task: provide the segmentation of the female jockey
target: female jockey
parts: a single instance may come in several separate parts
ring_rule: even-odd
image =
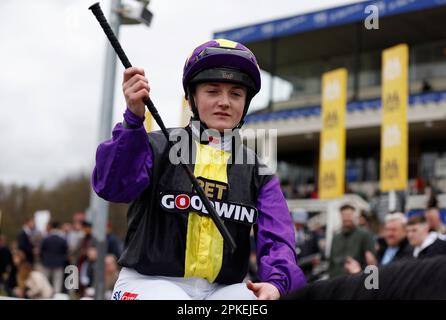
[[[114,289],[112,299],[276,299],[305,285],[305,279],[296,261],[294,231],[287,204],[281,191],[278,178],[270,173],[265,174],[265,166],[260,163],[256,154],[240,142],[238,130],[243,124],[251,100],[259,91],[261,86],[260,73],[255,56],[243,45],[227,40],[219,39],[206,42],[195,49],[186,61],[183,73],[183,85],[187,101],[193,113],[192,121],[183,131],[182,137],[190,138],[189,156],[184,157],[182,152],[172,152],[165,138],[160,131],[147,134],[143,126],[145,110],[143,99],[149,97],[150,88],[143,70],[135,67],[124,70],[123,90],[127,105],[123,121],[115,126],[112,139],[99,145],[92,177],[93,188],[98,195],[108,201],[130,203],[128,214],[128,227],[124,250],[119,260],[122,269]],[[237,248],[233,253],[195,193],[185,171],[174,158],[179,155],[190,160],[189,165],[237,244]],[[250,235],[252,227],[255,235],[259,283],[243,282],[247,273],[250,253]],[[251,163],[239,162],[245,156],[254,158]],[[178,133],[178,129],[169,129],[170,134]]]

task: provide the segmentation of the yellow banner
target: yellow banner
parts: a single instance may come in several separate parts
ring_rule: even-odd
[[[319,177],[318,181],[319,195],[321,199],[340,197],[344,195],[345,165],[345,145],[346,141],[345,122],[346,101],[347,89],[347,80],[348,74],[346,68],[341,68],[323,74],[322,79],[322,124],[320,144]]]
[[[408,46],[405,44],[401,44],[382,51],[382,111],[381,144],[380,179],[380,191],[402,190],[406,189],[407,185],[408,159],[408,142],[407,119],[408,87]]]

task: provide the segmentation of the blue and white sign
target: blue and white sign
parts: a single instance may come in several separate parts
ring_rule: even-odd
[[[214,33],[214,38],[223,38],[239,42],[245,43],[264,40],[276,37],[282,37],[287,35],[351,23],[363,20],[368,16],[365,9],[372,4],[379,8],[379,16],[382,17],[400,14],[408,12],[421,10],[439,6],[446,6],[446,0],[382,0],[378,1],[374,0],[339,7],[302,15],[294,16],[271,21],[229,30]]]

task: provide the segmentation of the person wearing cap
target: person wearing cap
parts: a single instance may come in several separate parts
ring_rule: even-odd
[[[238,131],[242,126],[252,98],[259,92],[261,85],[259,66],[253,53],[241,44],[223,38],[206,42],[195,48],[186,61],[183,71],[183,87],[188,104],[193,114],[188,127],[168,129],[171,138],[182,142],[178,150],[170,149],[164,135],[159,131],[147,134],[143,126],[145,111],[144,99],[150,96],[150,88],[144,70],[139,68],[130,68],[124,71],[123,90],[127,105],[123,121],[115,126],[112,139],[104,142],[97,149],[95,166],[92,177],[93,188],[98,195],[108,201],[130,203],[128,214],[128,229],[123,252],[119,260],[122,268],[111,299],[275,299],[305,285],[305,278],[297,263],[293,225],[278,179],[261,162],[255,152],[243,145]],[[236,243],[237,249],[232,253],[213,221],[204,211],[202,201],[194,194],[191,183],[179,161],[185,161],[199,181]],[[253,228],[255,236],[259,283],[242,283],[247,273],[250,253],[250,233]],[[255,160],[248,163],[239,160],[249,158]]]

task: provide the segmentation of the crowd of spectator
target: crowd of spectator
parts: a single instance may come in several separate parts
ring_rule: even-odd
[[[361,214],[353,205],[347,203],[341,206],[339,211],[341,223],[341,228],[333,236],[329,250],[325,249],[325,228],[309,229],[307,224],[308,220],[308,213],[301,209],[292,212],[296,233],[296,251],[299,263],[310,282],[322,279],[333,278],[342,275],[360,273],[367,265],[383,266],[399,261],[430,258],[439,255],[446,255],[446,230],[445,225],[442,221],[439,208],[430,205],[422,214],[409,217],[401,212],[390,212],[385,215],[383,223],[377,225],[373,228],[370,222],[370,215]],[[318,268],[322,263],[326,263],[324,268]],[[375,219],[375,224],[380,220]]]
[[[8,240],[5,235],[0,235],[0,296],[7,296],[11,298],[40,299],[90,299],[94,297],[95,262],[97,261],[97,249],[92,234],[92,225],[85,218],[85,213],[75,213],[71,222],[60,223],[56,221],[51,221],[47,224],[46,232],[41,232],[36,229],[34,220],[30,218],[25,220],[21,229],[18,233],[16,239]],[[123,249],[122,241],[112,233],[112,225],[108,222],[106,240],[106,255],[104,260],[105,268],[105,283],[106,295],[111,296],[114,284],[117,279],[119,271],[117,261]],[[65,286],[66,278],[73,274],[67,271],[68,266],[75,266],[78,286]]]
[[[333,234],[330,246],[327,251],[326,227],[315,223],[310,224],[310,213],[303,209],[296,209],[290,213],[295,227],[296,251],[298,262],[309,283],[351,274],[360,274],[368,265],[385,266],[393,263],[424,259],[436,256],[446,256],[446,227],[441,218],[440,210],[435,206],[430,206],[420,215],[409,217],[401,212],[389,212],[383,218],[383,222],[379,223],[380,219],[371,219],[370,215],[360,211],[351,204],[345,203],[339,209],[341,228]],[[90,299],[94,297],[95,267],[98,256],[91,223],[85,220],[85,214],[76,213],[71,222],[60,223],[56,221],[49,221],[45,233],[37,232],[33,219],[27,219],[18,233],[15,241],[8,241],[4,235],[0,235],[0,295],[15,298],[38,299]],[[104,271],[106,298],[110,296],[119,274],[118,260],[123,249],[122,241],[112,232],[112,225],[108,223],[106,239],[107,253],[104,260]],[[78,273],[78,289],[69,288],[64,284],[68,275],[66,266],[75,266]],[[256,268],[255,241],[252,237],[251,263],[247,275],[248,279],[257,281]]]

